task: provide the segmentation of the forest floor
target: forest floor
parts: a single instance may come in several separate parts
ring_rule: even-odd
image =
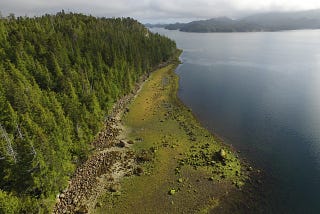
[[[263,199],[261,193],[262,173],[258,170],[254,169],[239,158],[236,151],[222,142],[201,126],[190,110],[183,105],[177,97],[178,84],[179,80],[174,71],[179,63],[173,63],[165,67],[157,70],[148,78],[139,92],[116,120],[116,128],[120,131],[114,139],[114,143],[108,148],[102,149],[101,153],[107,156],[112,156],[117,160],[107,165],[107,169],[102,173],[97,174],[95,187],[82,203],[86,205],[77,209],[81,213],[164,213],[264,213],[260,203]]]

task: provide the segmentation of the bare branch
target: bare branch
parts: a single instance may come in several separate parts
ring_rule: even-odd
[[[5,140],[7,143],[7,151],[8,155],[12,157],[15,163],[17,162],[16,153],[13,148],[12,145],[12,143],[10,137],[9,138],[8,134],[3,126],[0,123],[0,131],[2,136]]]
[[[19,138],[23,140],[23,135],[21,131],[20,127],[17,123],[16,126],[16,130],[17,128]]]
[[[33,156],[33,161],[37,155],[37,153],[32,143],[31,145],[31,149],[32,149],[31,153]]]

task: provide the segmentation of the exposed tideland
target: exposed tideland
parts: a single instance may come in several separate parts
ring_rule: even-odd
[[[123,131],[125,140],[134,144],[129,149],[135,153],[136,166],[132,173],[121,179],[117,188],[106,189],[105,193],[98,198],[95,209],[90,211],[97,213],[207,213],[211,211],[218,213],[229,213],[234,211],[243,212],[251,206],[246,187],[252,184],[250,177],[251,168],[239,160],[236,153],[213,136],[197,121],[189,109],[182,104],[177,97],[178,83],[178,78],[174,71],[178,64],[172,64],[154,72],[145,83],[135,99],[125,112],[122,118]]]

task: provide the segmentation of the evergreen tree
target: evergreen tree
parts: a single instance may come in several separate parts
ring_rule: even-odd
[[[150,32],[141,24],[130,18],[97,18],[80,14],[67,13],[63,11],[53,15],[45,15],[41,17],[30,18],[26,17],[16,17],[12,14],[6,18],[0,18],[0,200],[0,213],[48,213],[54,201],[54,196],[65,187],[70,176],[74,172],[76,165],[86,158],[90,150],[90,143],[101,128],[105,117],[111,109],[112,104],[118,99],[132,90],[137,80],[143,75],[148,73],[159,64],[170,59],[176,51],[176,44],[167,38]]]

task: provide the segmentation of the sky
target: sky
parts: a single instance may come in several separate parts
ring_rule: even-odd
[[[111,17],[132,17],[144,23],[169,23],[179,21],[179,22],[226,16],[233,18],[238,18],[260,12],[279,11],[291,11],[315,9],[320,9],[320,0],[0,0],[0,12],[4,17],[13,12],[17,16],[38,16],[47,13],[55,13],[63,9],[67,12],[79,12],[96,16]]]

